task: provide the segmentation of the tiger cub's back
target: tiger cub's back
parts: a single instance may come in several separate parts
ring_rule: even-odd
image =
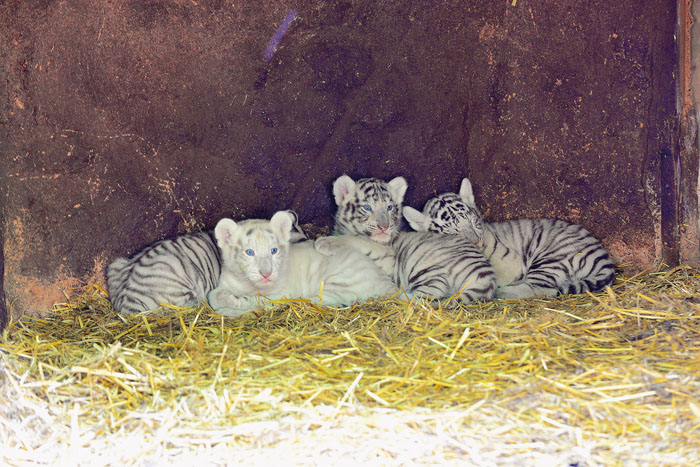
[[[162,303],[168,303],[178,306],[197,306],[217,284],[221,269],[221,259],[219,250],[210,232],[199,232],[161,241],[147,247],[131,258],[118,258],[111,262],[107,268],[106,276],[107,288],[111,302],[116,312],[127,314],[133,314],[157,309]]]
[[[504,243],[517,246],[512,251],[519,256],[518,260],[524,264],[531,278],[535,280],[540,276],[542,284],[547,284],[546,278],[553,277],[557,278],[554,286],[560,294],[581,293],[588,291],[595,292],[603,289],[614,281],[615,267],[610,255],[600,242],[586,229],[580,225],[554,219],[518,219],[489,224],[491,229],[500,241],[490,256],[504,256]]]
[[[480,250],[471,242],[459,235],[444,235],[427,232],[401,232],[393,242],[396,254],[396,263],[394,273],[394,281],[411,297],[415,295],[427,295],[438,298],[445,298],[458,294],[465,301],[493,299],[496,291],[496,276],[491,265]]]
[[[289,257],[289,276],[284,289],[277,293],[283,296],[309,298],[321,297],[323,304],[334,306],[346,306],[356,303],[361,303],[371,298],[391,296],[396,292],[396,288],[389,277],[369,257],[354,249],[344,249],[330,256],[319,253],[311,241],[291,245]]]

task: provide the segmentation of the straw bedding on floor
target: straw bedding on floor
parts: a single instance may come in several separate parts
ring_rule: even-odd
[[[169,309],[142,316],[118,316],[111,308],[105,292],[95,284],[72,292],[45,317],[25,317],[11,325],[0,341],[0,461],[11,465],[69,463],[80,465],[136,464],[141,465],[262,463],[273,464],[365,464],[556,465],[699,465],[700,437],[700,271],[682,267],[668,271],[618,277],[613,287],[599,294],[473,303],[407,301],[397,297],[343,309],[319,307],[304,301],[286,300],[238,319],[222,318],[205,306],[195,309]]]

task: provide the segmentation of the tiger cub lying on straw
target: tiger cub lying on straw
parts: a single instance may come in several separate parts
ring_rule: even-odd
[[[369,258],[352,249],[342,249],[332,256],[324,256],[316,251],[312,241],[290,244],[290,236],[295,219],[285,210],[274,214],[270,220],[253,219],[236,222],[230,219],[221,219],[215,229],[215,236],[222,255],[222,270],[217,288],[209,293],[208,302],[217,313],[234,317],[257,308],[259,296],[270,301],[285,297],[310,299],[317,303],[334,306],[347,305],[373,297],[388,296],[397,291],[389,276],[383,273]]]
[[[154,310],[164,303],[185,307],[197,307],[212,289],[216,287],[221,270],[221,255],[211,231],[205,231],[181,236],[157,242],[145,248],[130,258],[117,258],[108,265],[106,276],[107,288],[113,308],[119,313],[132,314]],[[299,241],[307,237],[298,226],[296,214],[292,211],[287,211],[294,220],[294,230],[292,234],[292,241]]]
[[[461,236],[451,235],[440,235],[424,232],[400,232],[402,202],[408,183],[400,176],[388,182],[375,178],[360,179],[356,182],[344,174],[334,182],[333,191],[338,209],[334,231],[338,236],[318,238],[315,243],[317,250],[325,254],[332,255],[337,251],[352,248],[365,254],[394,279],[395,283],[411,298],[415,295],[444,298],[456,295],[464,301],[493,298],[496,287],[495,274],[490,264],[476,246]]]
[[[497,296],[503,298],[517,298],[598,291],[613,282],[615,273],[614,266],[607,252],[596,238],[583,227],[558,220],[546,219],[527,219],[490,223],[484,220],[475,204],[471,184],[465,177],[462,182],[459,194],[445,193],[428,201],[425,205],[422,213],[410,207],[404,207],[404,215],[415,230],[461,235],[478,245],[494,267],[498,282]]]

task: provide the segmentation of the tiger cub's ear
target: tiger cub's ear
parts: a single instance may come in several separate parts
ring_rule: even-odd
[[[403,209],[403,213],[404,217],[408,222],[411,227],[416,231],[427,231],[429,225],[430,219],[419,211],[409,206],[405,206]]]
[[[459,194],[462,199],[467,205],[471,206],[475,206],[474,197],[471,184],[468,178],[463,178],[460,188]]]
[[[233,238],[235,233],[239,227],[233,220],[226,218],[222,218],[217,224],[214,231],[218,246],[223,249],[224,246],[233,246]]]
[[[356,184],[348,175],[343,175],[336,180],[333,185],[333,191],[337,207],[346,204],[354,195],[356,191]]]
[[[407,189],[407,183],[404,178],[399,176],[395,178],[388,182],[388,188],[392,197],[396,203],[401,204],[403,201],[404,196]]]
[[[285,210],[293,219],[293,223],[289,241],[293,243],[299,242],[304,240],[308,240],[308,236],[299,225],[299,218],[295,211],[291,210]]]
[[[291,236],[291,232],[295,222],[295,216],[289,211],[279,211],[274,214],[270,220],[270,227],[274,233],[281,242],[288,243]]]

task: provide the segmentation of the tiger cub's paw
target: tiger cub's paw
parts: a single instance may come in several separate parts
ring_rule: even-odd
[[[216,288],[208,294],[207,300],[209,304],[216,313],[228,316],[239,316],[246,312],[256,308],[256,297],[237,295],[226,289],[222,288]]]
[[[322,254],[326,256],[331,256],[338,253],[344,248],[341,239],[334,237],[330,237],[320,237],[316,239],[314,244],[317,251]]]

